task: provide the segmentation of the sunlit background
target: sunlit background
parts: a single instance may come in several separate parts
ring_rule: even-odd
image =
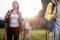
[[[26,17],[31,18],[36,15],[38,14],[38,13],[42,8],[41,0],[16,0],[19,4],[20,8],[20,10],[22,13],[22,17],[25,18]],[[0,1],[0,17],[4,17],[5,15],[9,9],[12,9],[12,5],[11,7],[13,1],[15,0],[1,0]]]

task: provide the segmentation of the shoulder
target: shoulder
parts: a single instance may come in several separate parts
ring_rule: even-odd
[[[19,15],[22,15],[22,13],[23,12],[19,11]]]
[[[7,11],[7,13],[12,12],[12,9],[11,9]]]
[[[52,2],[50,2],[49,5],[52,5]]]
[[[10,10],[8,10],[6,15],[10,14],[12,12],[11,8]]]
[[[9,10],[8,11],[8,12],[13,10],[11,9]]]
[[[52,7],[52,2],[50,2],[47,6],[47,10],[50,10]]]
[[[51,7],[52,6],[52,2],[50,2],[47,6],[47,7]]]

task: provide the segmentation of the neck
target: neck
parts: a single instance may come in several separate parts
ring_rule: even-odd
[[[17,11],[17,9],[15,8],[12,10]]]
[[[17,9],[13,9],[13,13],[17,13],[19,11]]]

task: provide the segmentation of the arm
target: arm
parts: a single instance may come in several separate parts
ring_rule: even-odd
[[[20,24],[20,29],[23,30],[23,21],[22,14],[23,13],[19,12],[19,18],[20,22],[19,20]]]

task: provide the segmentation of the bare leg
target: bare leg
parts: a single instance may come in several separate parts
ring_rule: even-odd
[[[30,40],[30,30],[28,30],[28,40]]]
[[[24,30],[23,40],[25,40],[26,34],[26,30]]]

